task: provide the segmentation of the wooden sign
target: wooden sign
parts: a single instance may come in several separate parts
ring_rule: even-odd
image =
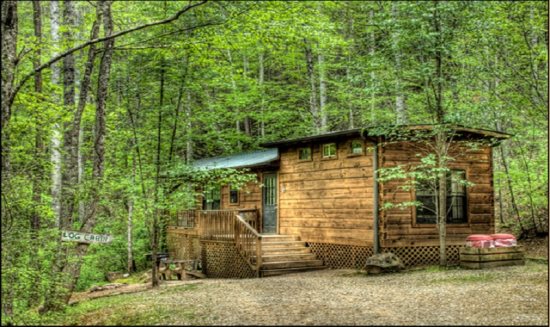
[[[111,235],[106,235],[86,233],[79,232],[73,231],[62,231],[62,241],[66,241],[82,243],[109,243],[113,240]]]

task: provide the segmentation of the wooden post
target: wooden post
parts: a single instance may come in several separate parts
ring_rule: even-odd
[[[373,197],[374,195],[373,204],[373,247],[373,251],[375,255],[380,253],[379,240],[379,196],[378,173],[378,150],[379,148],[378,143],[378,139],[375,139],[374,143],[373,158]]]
[[[241,250],[240,249],[240,232],[238,220],[236,217],[234,220],[234,238],[237,249]]]
[[[202,211],[198,211],[197,218],[198,226],[197,231],[198,229],[198,236],[200,237],[204,236],[204,224],[205,226],[204,217]]]
[[[261,243],[261,236],[257,236],[256,243],[256,263],[257,277],[261,277],[260,273],[262,262]]]

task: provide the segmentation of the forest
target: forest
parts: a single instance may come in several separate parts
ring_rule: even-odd
[[[369,126],[449,123],[512,134],[493,151],[496,227],[524,238],[548,236],[548,2],[544,1],[41,1],[2,1],[2,109],[1,113],[2,171],[1,217],[2,223],[2,324],[23,324],[35,314],[58,310],[67,304],[71,293],[105,281],[105,274],[112,271],[139,272],[151,267],[145,255],[162,248],[163,211],[191,208],[197,196],[191,187],[174,188],[164,177],[186,170],[197,159],[258,149],[263,142]],[[109,245],[61,242],[61,230],[112,235]],[[245,181],[247,176],[206,176],[194,180]]]

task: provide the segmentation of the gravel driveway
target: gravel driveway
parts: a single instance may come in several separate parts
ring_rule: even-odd
[[[324,270],[258,279],[230,280],[210,279],[192,282],[198,284],[196,289],[182,293],[180,298],[164,298],[162,293],[154,301],[163,301],[179,306],[183,304],[194,312],[193,324],[208,325],[509,325],[548,325],[548,265],[529,263],[525,266],[505,267],[482,270],[416,271],[385,275],[364,275],[352,270]],[[189,320],[180,320],[176,317],[171,317],[166,324],[189,324]]]

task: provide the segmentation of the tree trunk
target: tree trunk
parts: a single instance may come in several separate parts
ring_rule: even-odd
[[[35,156],[37,167],[33,179],[33,201],[34,207],[30,223],[32,238],[36,239],[40,226],[40,215],[39,208],[41,203],[42,185],[43,166],[44,148],[42,122],[40,110],[36,110],[35,117],[36,130],[35,139]],[[42,30],[41,9],[41,5],[39,1],[33,1],[33,11],[34,33],[36,39],[36,43],[40,44],[42,40]],[[36,93],[38,102],[38,95],[42,93],[42,73],[37,73],[34,77],[34,90]],[[33,68],[40,66],[41,56],[41,50],[38,45],[33,62]]]
[[[441,38],[441,23],[439,17],[438,5],[437,1],[434,1],[434,21],[436,37],[437,39],[435,55],[436,85],[434,97],[435,97],[435,106],[436,122],[443,125],[444,121],[443,98],[443,94],[442,90],[443,86],[442,60],[443,60],[441,48],[443,46]]]
[[[354,111],[352,102],[351,97],[347,99],[348,103],[348,128],[352,130],[355,126],[354,119]],[[350,90],[353,90],[353,88],[350,69],[351,61],[351,56],[348,56],[348,64],[346,68],[346,78],[349,84],[348,86]]]
[[[52,182],[51,188],[52,200],[52,207],[55,218],[55,224],[57,227],[61,227],[61,205],[60,201],[62,184],[62,161],[60,149],[61,145],[61,126],[56,121],[53,127],[51,139],[51,150],[52,176],[51,174]],[[60,46],[60,34],[59,30],[60,26],[60,1],[55,0],[50,3],[50,12],[51,36],[54,49],[58,49]],[[52,65],[51,83],[57,86],[60,82],[60,70],[59,63]],[[54,50],[53,56],[56,56],[58,50]],[[54,94],[54,102],[58,101],[57,97]]]
[[[2,94],[1,101],[2,105],[1,118],[2,154],[1,152],[2,164],[2,191],[6,190],[10,170],[9,149],[9,138],[8,127],[11,116],[11,104],[9,99],[14,95],[14,84],[15,72],[17,64],[17,42],[18,24],[17,1],[12,0],[2,1],[1,8],[1,16],[2,26],[1,30],[2,38],[1,44],[2,48],[1,55],[2,84],[1,86]],[[2,205],[2,211],[4,211],[4,205]]]
[[[40,209],[42,201],[41,196],[43,191],[42,183],[43,183],[45,152],[43,138],[43,132],[41,110],[35,110],[35,153],[34,155],[36,168],[35,168],[32,180],[32,194],[33,210],[30,221],[30,228],[31,246],[36,249],[41,245],[38,237],[41,225],[41,216]],[[42,37],[41,5],[39,1],[33,1],[33,15],[34,35],[36,39],[36,44],[41,45]],[[31,265],[35,273],[32,279],[33,285],[41,285],[41,277],[40,273],[42,265],[40,259],[36,256],[31,256]],[[39,104],[42,99],[42,73],[37,73],[34,77],[34,88],[36,100]],[[30,289],[29,300],[29,306],[33,307],[39,303],[41,287],[34,287]],[[40,66],[41,56],[41,51],[38,45],[33,62],[33,68]]]
[[[346,13],[348,18],[347,22],[346,39],[350,43],[349,50],[348,48],[349,53],[347,56],[346,74],[347,86],[349,91],[347,92],[348,112],[348,128],[351,129],[355,128],[355,112],[353,103],[354,91],[354,83],[352,77],[351,71],[352,63],[353,43],[353,32],[354,24],[353,16],[350,12],[349,5]]]
[[[184,84],[182,81],[179,88],[177,102],[175,107],[174,118],[172,129],[172,131],[170,141],[170,146],[168,156],[168,162],[172,162],[176,137],[177,129],[179,118],[179,114],[184,101],[182,101]]]
[[[321,132],[327,132],[327,120],[326,103],[327,99],[326,90],[326,77],[324,60],[324,56],[320,53],[318,55],[319,77],[319,100],[320,98],[319,104],[320,124],[320,128]]]
[[[375,105],[376,93],[376,75],[375,70],[371,68],[370,77],[371,98],[370,105],[370,124],[374,124],[376,121],[375,111],[376,107]],[[369,55],[372,60],[374,60],[375,50],[375,36],[374,29],[372,29],[370,35]],[[372,8],[369,13],[369,19],[371,24],[374,24],[374,11]]]
[[[400,39],[399,30],[399,24],[397,23],[399,14],[398,3],[396,2],[392,2],[392,17],[393,25],[394,29],[392,33],[392,51],[394,56],[395,70],[395,82],[396,104],[396,122],[398,125],[407,124],[408,121],[405,102],[405,98],[402,85],[402,77],[401,54],[401,50],[399,44],[399,37]]]
[[[83,138],[82,116],[87,102],[90,89],[92,73],[96,56],[96,45],[94,44],[88,48],[87,60],[84,69],[84,73],[80,82],[80,92],[79,92],[77,108],[73,118],[69,141],[72,150],[70,153],[70,165],[77,165],[77,181],[78,189],[82,191],[82,185],[84,173],[84,163],[81,151],[81,146]],[[101,10],[96,10],[96,19],[92,26],[90,38],[94,39],[98,37],[103,14]],[[79,220],[83,223],[85,219],[86,210],[83,202],[79,201]]]
[[[247,136],[251,136],[251,120],[247,112],[244,118],[244,129],[245,133]],[[248,86],[247,81],[248,75],[247,77],[248,69],[248,59],[246,55],[244,55],[243,58],[243,79]]]
[[[191,98],[191,94],[188,88],[186,91],[187,104],[186,102],[186,119],[187,123],[186,130],[186,163],[189,165],[193,159],[193,151],[192,128],[192,115]]]
[[[447,207],[446,203],[447,193],[447,180],[445,172],[440,172],[438,179],[438,212],[437,216],[439,233],[439,258],[440,266],[444,267],[447,265],[446,246],[446,225]],[[438,168],[440,169],[447,168],[445,145],[446,141],[446,136],[444,131],[440,131],[436,137],[436,146],[438,154]]]
[[[133,259],[133,250],[132,252],[133,246],[132,234],[133,228],[133,209],[134,203],[132,197],[134,196],[130,194],[130,198],[128,200],[128,207],[127,230],[127,272],[131,274],[134,270]],[[135,177],[135,159],[133,159],[133,172]]]
[[[444,117],[442,85],[443,81],[442,66],[442,54],[441,47],[443,46],[441,38],[441,24],[439,16],[438,5],[437,0],[434,3],[434,25],[437,39],[435,55],[436,84],[435,91],[435,113],[437,123],[440,129],[436,136],[436,147],[438,162],[438,168],[441,169],[447,168],[447,154],[446,147],[447,137],[444,125]],[[446,266],[447,262],[446,249],[446,217],[447,213],[446,198],[447,193],[446,184],[446,174],[439,171],[438,184],[438,199],[439,205],[438,210],[438,220],[440,251],[440,266]]]
[[[159,183],[161,159],[161,149],[162,111],[164,96],[164,84],[165,64],[164,57],[161,61],[160,80],[159,105],[157,116],[157,142],[155,166],[156,170],[154,189],[154,208],[152,228],[152,287],[159,287],[159,280],[157,266],[158,251],[163,243],[164,230],[160,215],[159,200],[160,196],[159,195],[160,190]]]
[[[1,215],[2,223],[2,234],[1,243],[2,247],[1,256],[1,264],[3,272],[2,279],[2,286],[0,290],[2,306],[2,320],[12,323],[14,311],[14,306],[15,294],[14,289],[17,277],[15,272],[8,272],[3,269],[6,267],[13,267],[14,260],[13,237],[9,231],[5,231],[5,226],[11,226],[14,218],[9,211],[10,204],[6,200],[9,189],[10,166],[9,151],[9,139],[8,126],[11,115],[11,107],[8,99],[14,92],[13,86],[17,61],[17,42],[18,24],[17,1],[1,1],[1,22],[2,26],[1,30],[2,38],[1,44],[2,48],[1,55],[1,75],[2,81],[1,85],[2,97],[1,101],[2,105],[1,118],[1,139],[2,149],[1,153],[2,169],[1,173],[2,179]]]
[[[178,124],[179,120],[179,116],[183,106],[183,95],[186,83],[189,67],[189,56],[186,55],[183,62],[184,68],[181,78],[178,93],[177,103],[175,108],[174,121],[170,143],[170,147],[168,159],[168,162],[172,162],[173,155],[177,129]],[[189,118],[191,117],[185,117],[189,125]],[[189,95],[189,90],[187,90],[187,95]],[[187,151],[186,156],[187,158]],[[189,140],[186,141],[189,142]]]
[[[261,97],[260,110],[261,121],[260,124],[260,134],[262,138],[265,137],[265,119],[264,114],[265,106],[264,99],[265,97],[263,85],[264,83],[264,54],[262,50],[259,55],[259,69],[258,82],[260,90]]]
[[[304,39],[306,60],[307,70],[308,79],[310,83],[310,112],[313,118],[313,127],[316,132],[319,133],[321,129],[321,123],[319,117],[319,113],[317,105],[317,93],[315,83],[314,65],[312,49],[307,39]]]
[[[227,54],[230,66],[230,72],[231,86],[233,93],[233,94],[237,94],[237,87],[236,82],[234,76],[233,67],[233,63],[231,51],[228,48],[227,53]],[[237,135],[239,135],[241,130],[240,125],[240,112],[239,108],[236,104],[235,107],[235,130]],[[237,142],[237,148],[240,150],[242,147],[241,141],[239,139]]]
[[[498,199],[499,197],[499,220],[500,224],[504,224],[503,205],[502,190],[501,179],[497,177]]]
[[[76,190],[78,178],[78,134],[80,130],[80,123],[76,126],[72,126],[68,123],[64,124],[64,147],[63,161],[65,164],[62,170],[62,184],[60,205],[61,221],[60,226],[64,229],[68,228],[72,225],[76,200]],[[62,66],[63,76],[63,101],[65,109],[72,114],[75,110],[75,62],[74,53],[63,58]],[[63,1],[63,23],[65,30],[63,33],[64,40],[72,43],[74,39],[72,31],[75,27],[75,20],[76,14],[74,8],[74,3],[70,1]]]

